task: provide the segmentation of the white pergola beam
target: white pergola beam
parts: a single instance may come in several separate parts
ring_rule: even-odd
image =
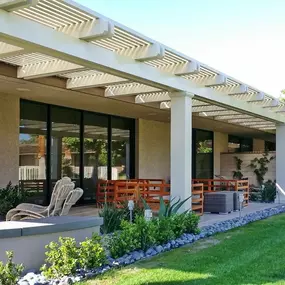
[[[76,77],[68,79],[66,88],[69,89],[77,89],[90,88],[97,87],[106,86],[123,83],[128,81],[129,80],[123,78],[107,74],[96,74],[92,75],[79,77]]]
[[[253,118],[245,118],[241,119],[231,119],[226,121],[229,123],[239,123],[254,122],[264,122],[264,120],[263,119]]]
[[[243,94],[247,94],[248,92],[248,86],[247,86],[243,84],[242,84],[238,86],[229,86],[221,87],[221,91],[225,92],[226,93],[231,96],[239,95]]]
[[[136,96],[135,99],[135,103],[141,104],[146,103],[158,102],[165,101],[170,101],[170,97],[168,92],[154,92],[156,93],[145,94],[141,94]]]
[[[80,25],[77,24],[64,26],[59,28],[58,31],[62,32],[66,34],[77,38],[86,41],[94,41],[108,38],[112,38],[114,35],[114,25],[109,21],[102,19],[94,19]]]
[[[138,49],[133,52],[133,55],[128,51],[121,53],[124,55],[129,55],[136,60],[141,62],[153,60],[162,59],[165,55],[165,49],[160,45],[155,43]]]
[[[213,117],[224,115],[228,115],[235,116],[240,114],[236,112],[231,110],[223,110],[221,111],[217,111],[205,112],[201,112],[200,111],[199,116],[206,117],[204,116]]]
[[[246,101],[248,102],[256,102],[263,101],[265,98],[265,94],[262,92],[258,92],[260,93],[257,93],[251,96],[249,100]]]
[[[219,75],[209,77],[207,78],[195,78],[194,81],[198,84],[207,87],[212,87],[216,86],[225,85],[227,84],[227,78],[226,76],[222,74],[217,74]]]
[[[274,99],[270,101],[269,104],[263,106],[263,108],[265,108],[278,107],[280,103],[281,102],[277,99]]]
[[[0,0],[0,9],[2,9],[10,12],[13,11],[21,9],[26,8],[37,5],[38,1],[39,0]]]
[[[209,106],[208,104],[201,101],[200,101],[193,99],[192,100],[192,108],[197,107]],[[171,107],[171,101],[164,101],[166,102],[161,102],[160,105],[160,109],[170,109]]]
[[[107,97],[120,96],[124,96],[137,95],[145,93],[149,93],[161,91],[160,89],[149,86],[142,84],[133,83],[131,84],[121,84],[116,86],[112,86],[107,89],[105,93],[106,98]]]
[[[274,129],[277,127],[274,125],[265,124],[261,125],[243,125],[246,127],[253,128],[257,128],[259,129],[263,128]]]
[[[5,43],[0,42],[0,59],[3,58],[12,56],[16,56],[24,53],[24,49],[19,47],[10,45]]]
[[[84,66],[88,69],[96,70],[132,80],[145,84],[149,84],[158,89],[175,90],[188,92],[193,94],[197,97],[212,103],[218,102],[225,106],[251,114],[271,119],[281,123],[285,123],[285,116],[265,109],[259,106],[235,99],[233,96],[227,96],[211,88],[202,87],[193,81],[167,73],[146,64],[141,63],[131,58],[118,55],[111,51],[70,36],[52,29],[39,23],[2,10],[0,10],[0,32],[1,40],[20,47],[33,49],[34,52],[39,52],[63,60]]]
[[[67,72],[71,72],[78,71],[84,69],[84,67],[76,64],[60,60],[54,60],[52,61],[42,62],[33,64],[25,65],[21,67],[18,67],[17,73],[17,77],[19,78],[30,79],[52,76],[63,73]]]
[[[249,120],[253,119],[253,117],[249,115],[239,114],[237,115],[220,115],[215,117],[216,120],[223,120],[238,119],[249,119]]]
[[[195,113],[202,113],[200,112],[204,113],[216,111],[224,111],[225,109],[223,107],[210,105],[205,105],[207,106],[196,106],[198,107],[193,106],[192,112]]]
[[[240,123],[240,125],[247,126],[251,126],[266,125],[272,125],[275,123],[263,121],[262,122],[258,122],[252,121],[254,122],[248,122]]]
[[[168,69],[166,69],[166,71],[171,72],[176,75],[178,76],[195,74],[199,73],[200,69],[200,63],[199,63],[195,61],[188,61],[187,63],[183,63],[178,65],[179,66],[172,67],[168,67]]]
[[[171,102],[170,101],[168,102],[161,102],[160,105],[160,109],[170,109],[171,107]]]

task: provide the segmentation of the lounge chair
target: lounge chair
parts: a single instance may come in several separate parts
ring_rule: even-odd
[[[81,188],[77,188],[73,190],[68,194],[68,195],[65,201],[61,211],[60,216],[63,216],[68,215],[69,212],[71,207],[80,199],[83,194],[83,190]]]
[[[47,207],[34,204],[25,203],[19,204],[16,208],[12,209],[7,213],[6,218],[7,221],[13,220],[17,220],[21,219],[21,215],[23,217],[28,215],[34,218],[40,218],[49,216],[54,215],[58,215],[62,209],[62,206],[68,195],[70,191],[74,189],[74,185],[69,177],[64,177],[58,181],[54,187],[50,203]]]

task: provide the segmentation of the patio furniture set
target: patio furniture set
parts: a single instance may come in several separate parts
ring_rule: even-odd
[[[249,185],[248,180],[216,179],[192,179],[192,210],[199,215],[203,215],[204,212],[219,213],[228,213],[239,209],[239,193],[243,193],[243,206],[247,206],[249,199]],[[168,204],[170,200],[170,191],[171,185],[166,183],[161,179],[131,179],[127,180],[99,180],[97,188],[97,201],[100,205],[105,202],[111,203],[115,203],[119,206],[125,201],[131,200],[138,201],[142,198],[146,201],[153,211],[157,211],[159,207],[160,197]]]

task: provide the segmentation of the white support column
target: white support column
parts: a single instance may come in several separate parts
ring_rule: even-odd
[[[285,177],[284,173],[285,163],[285,150],[284,146],[285,142],[285,124],[281,125],[277,125],[276,132],[276,179],[277,193],[275,201],[277,203],[285,203]]]
[[[171,101],[171,198],[179,197],[183,200],[191,196],[192,189],[191,191],[192,157],[192,99],[193,95],[190,93],[182,92],[170,93]],[[191,198],[182,206],[181,211],[191,209]]]

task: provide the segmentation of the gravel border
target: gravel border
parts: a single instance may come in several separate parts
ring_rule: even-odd
[[[83,270],[78,270],[76,276],[69,276],[65,277],[60,280],[48,280],[41,274],[36,274],[36,271],[32,270],[26,272],[26,275],[21,278],[18,283],[20,285],[65,285],[70,284],[94,277],[114,268],[122,267],[136,262],[140,260],[150,258],[159,254],[182,246],[213,235],[220,232],[224,232],[256,221],[265,219],[272,216],[280,214],[285,212],[285,205],[282,205],[262,210],[242,216],[241,218],[238,217],[213,224],[213,225],[202,227],[200,233],[196,235],[192,234],[184,234],[178,239],[169,241],[167,244],[151,247],[146,252],[142,251],[135,251],[117,259],[108,258],[108,263],[102,267],[94,270],[85,271]]]

